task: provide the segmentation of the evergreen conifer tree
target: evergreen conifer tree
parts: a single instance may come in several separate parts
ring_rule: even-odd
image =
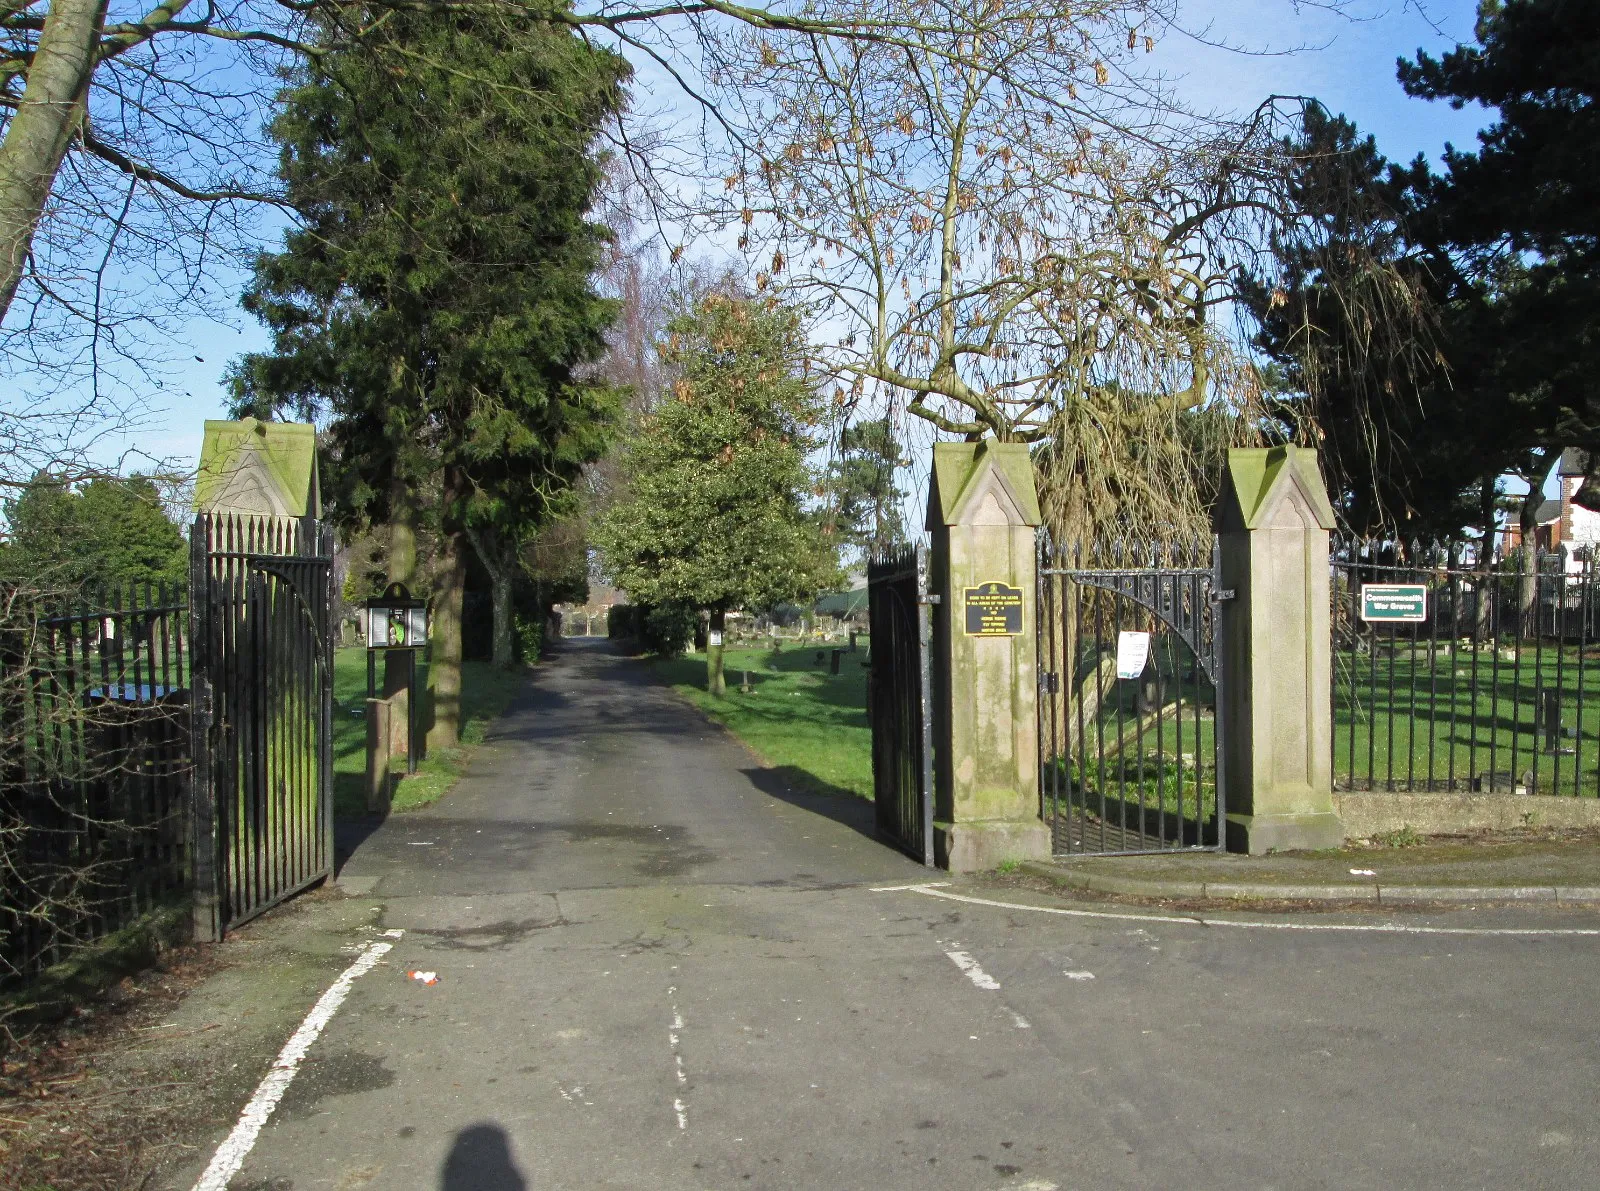
[[[588,216],[603,176],[595,139],[623,102],[626,63],[552,22],[524,23],[489,12],[394,11],[371,39],[310,61],[295,78],[273,127],[288,195],[301,218],[281,252],[260,257],[244,304],[273,329],[273,351],[241,360],[233,373],[240,411],[262,415],[283,407],[326,418],[335,513],[351,521],[388,520],[393,528],[390,579],[414,580],[415,526],[425,517],[440,534],[432,658],[435,745],[454,745],[459,721],[460,618],[469,537],[477,537],[496,586],[496,659],[510,661],[510,589],[519,544],[556,510],[581,466],[603,452],[618,403],[614,389],[580,374],[601,352],[614,308],[591,284],[609,233]]]

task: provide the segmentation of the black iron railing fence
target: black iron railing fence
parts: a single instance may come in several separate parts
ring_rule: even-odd
[[[1038,573],[1039,726],[1042,812],[1052,828],[1055,850],[1060,855],[1124,854],[1221,847],[1225,813],[1217,710],[1222,671],[1216,610],[1220,589],[1216,541],[1100,541],[1092,547],[1056,545],[1041,534]],[[1131,678],[1121,668],[1137,658]]]
[[[25,978],[62,958],[71,947],[112,933],[186,890],[187,844],[186,798],[190,766],[190,721],[188,703],[188,601],[182,588],[141,583],[129,589],[73,598],[13,589],[0,593],[0,985]]]
[[[929,865],[934,864],[931,628],[927,548],[906,546],[874,555],[868,563],[871,638],[868,689],[868,716],[872,731],[872,765],[878,830],[913,857]]]
[[[1600,590],[1593,562],[1585,550],[1523,551],[1515,540],[1502,540],[1486,551],[1480,541],[1450,542],[1345,540],[1335,540],[1332,557],[1333,765],[1336,789],[1381,791],[1474,791],[1600,796]]]
[[[333,862],[332,799],[332,529],[311,520],[214,513],[197,518],[191,534],[191,587],[196,599],[194,666],[202,702],[198,719],[207,726],[196,762],[196,927],[201,939],[213,938],[328,876]]]
[[[81,944],[95,941],[166,905],[192,907],[197,937],[210,940],[331,872],[332,536],[328,528],[306,519],[206,513],[193,524],[188,585],[143,584],[90,597],[0,586],[0,985],[28,979]]]

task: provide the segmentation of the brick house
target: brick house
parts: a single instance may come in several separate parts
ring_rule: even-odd
[[[1558,496],[1544,501],[1537,511],[1537,546],[1542,551],[1554,551],[1565,545],[1567,549],[1569,570],[1580,570],[1584,560],[1600,542],[1600,513],[1576,502],[1589,470],[1589,453],[1576,447],[1563,450],[1557,465]],[[1505,549],[1515,548],[1520,535],[1512,527],[1506,534]]]

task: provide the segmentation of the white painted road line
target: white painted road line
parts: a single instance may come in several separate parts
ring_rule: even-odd
[[[680,1031],[685,1028],[685,1023],[675,1000],[677,986],[671,986],[668,991],[672,1012],[671,1027],[668,1032],[670,1050],[674,1060],[676,1082],[681,1087],[686,1086],[688,1082],[687,1072],[681,1049]],[[688,1122],[686,1103],[680,1098],[674,1098],[673,1108],[679,1130],[686,1130]]]
[[[223,1191],[252,1149],[262,1129],[294,1078],[309,1049],[346,999],[355,980],[372,969],[394,946],[389,942],[373,942],[361,954],[322,995],[281,1051],[244,1109],[234,1128],[218,1148],[211,1161],[192,1191]],[[391,938],[399,937],[401,932],[391,930],[384,933]]]
[[[1476,928],[1416,926],[1398,923],[1313,923],[1223,919],[1155,914],[1116,913],[1043,906],[981,898],[947,892],[940,883],[905,886],[881,891],[904,891],[961,903],[1079,918],[1149,923],[1154,922],[1209,927],[1311,932],[1335,932],[1424,935],[1551,938],[1562,937],[1600,937],[1600,928]]]
[[[946,950],[945,954],[972,982],[976,987],[988,991],[998,991],[1001,987],[999,983],[986,973],[980,965],[967,952],[959,950]],[[1006,1004],[1001,1007],[1011,1019],[1015,1028],[1022,1030],[1031,1029],[1031,1023],[1022,1015]]]
[[[924,889],[942,888],[948,886],[949,882],[935,882],[931,883],[916,883],[900,885],[877,887],[870,887],[870,891],[878,892],[918,891]]]
[[[986,973],[977,962],[966,952],[954,950],[944,952],[958,968],[962,970],[976,987],[986,990],[999,990],[1000,984]]]

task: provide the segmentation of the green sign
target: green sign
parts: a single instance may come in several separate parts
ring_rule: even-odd
[[[1421,622],[1427,619],[1427,587],[1422,584],[1391,585],[1363,584],[1361,588],[1361,619],[1370,622]]]

